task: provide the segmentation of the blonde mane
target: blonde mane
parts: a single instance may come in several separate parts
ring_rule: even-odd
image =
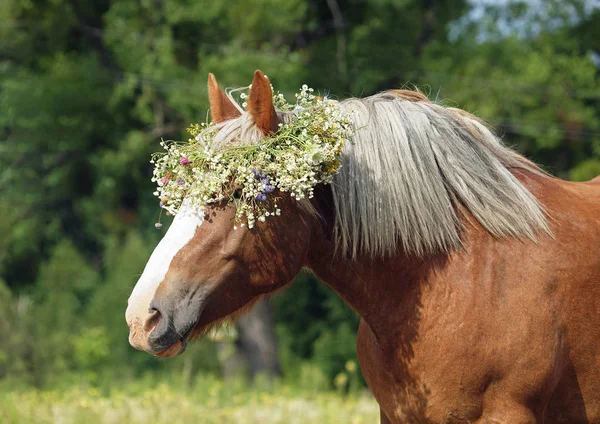
[[[400,249],[406,253],[420,255],[449,251],[461,245],[460,235],[465,215],[474,217],[488,232],[497,237],[527,237],[534,240],[536,231],[549,231],[544,214],[536,199],[511,172],[510,168],[519,168],[545,175],[538,167],[507,147],[477,118],[461,110],[441,106],[431,102],[421,93],[403,90],[393,90],[362,99],[353,98],[341,102],[340,106],[351,112],[357,129],[354,141],[344,150],[342,170],[335,176],[332,188],[336,210],[335,233],[340,250],[354,257],[361,253],[376,256],[394,254]]]

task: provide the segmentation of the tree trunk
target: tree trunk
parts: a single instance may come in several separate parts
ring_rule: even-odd
[[[261,300],[255,305],[250,313],[242,318],[238,323],[239,333],[239,348],[244,353],[248,360],[250,377],[252,378],[259,373],[263,373],[271,377],[280,376],[281,372],[278,357],[278,353],[276,337],[274,329],[274,322],[271,308],[267,300]]]

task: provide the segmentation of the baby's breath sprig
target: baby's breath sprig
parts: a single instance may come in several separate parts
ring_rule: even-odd
[[[275,107],[283,111],[293,111],[294,117],[291,123],[279,125],[278,131],[254,144],[243,144],[216,148],[213,140],[220,127],[213,124],[193,124],[187,130],[193,137],[186,143],[160,143],[166,152],[153,154],[151,162],[155,165],[152,181],[157,183],[157,189],[154,193],[160,200],[160,206],[173,215],[177,213],[184,199],[201,212],[209,205],[224,202],[234,203],[236,207],[236,220],[235,227],[247,225],[252,229],[257,221],[265,221],[267,217],[280,215],[277,193],[286,193],[298,200],[312,198],[317,184],[330,182],[341,166],[340,154],[345,143],[351,141],[353,134],[353,126],[348,114],[329,98],[314,95],[312,89],[303,84],[294,104],[289,104],[281,93],[274,94],[273,101]]]

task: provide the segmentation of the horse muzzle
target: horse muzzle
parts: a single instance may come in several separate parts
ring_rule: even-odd
[[[146,310],[135,312],[135,305],[129,305],[126,314],[126,320],[130,329],[129,342],[134,348],[162,357],[169,357],[178,355],[184,352],[187,347],[189,337],[198,321],[203,308],[202,299],[193,299],[193,296],[187,295],[175,301],[168,301],[156,299],[152,300]]]

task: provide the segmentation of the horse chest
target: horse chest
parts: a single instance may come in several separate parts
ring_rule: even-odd
[[[362,320],[358,333],[357,350],[364,378],[391,423],[440,423],[485,422],[486,416],[503,407],[489,406],[503,403],[505,397],[519,399],[522,403],[531,402],[542,408],[556,382],[556,375],[561,366],[561,336],[559,332],[541,331],[543,321],[512,315],[510,325],[514,327],[515,332],[497,332],[495,315],[489,310],[477,307],[469,310],[476,318],[463,322],[461,308],[452,308],[434,313],[426,302],[419,310],[417,323],[405,322],[399,327],[391,345],[381,347],[370,327]],[[528,322],[526,329],[518,328],[518,322]],[[514,407],[510,413],[521,414],[519,407]],[[447,321],[448,316],[456,317],[456,322]],[[520,415],[516,416],[513,422],[518,422]]]

